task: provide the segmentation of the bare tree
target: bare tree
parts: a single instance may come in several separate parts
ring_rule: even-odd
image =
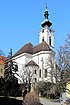
[[[22,63],[20,71],[21,70],[21,72],[18,71],[18,72],[16,72],[16,76],[18,79],[21,80],[21,82],[27,86],[28,90],[30,92],[32,84],[35,83],[36,81],[35,81],[35,78],[36,78],[37,74],[35,74],[35,71],[36,71],[36,73],[37,73],[38,66],[35,65],[28,65],[26,64],[26,65],[23,65]],[[18,73],[19,72],[19,73]]]
[[[52,84],[54,82],[53,79],[56,75],[56,74],[55,61],[53,56],[52,54],[50,57],[49,56],[47,60],[46,58],[46,63],[47,75],[49,72],[51,79]]]
[[[3,51],[1,49],[0,51],[0,55],[3,56],[5,55]]]
[[[29,93],[31,89],[31,84],[33,81],[32,82],[34,74],[34,70],[33,70],[28,67],[26,67],[25,72],[24,70],[25,74],[26,78],[25,76],[26,83],[28,84]]]
[[[65,90],[66,88],[66,83],[70,77],[70,35],[67,35],[67,37],[65,41],[65,44],[59,48],[58,53],[58,65],[60,69],[61,73],[61,81],[60,81],[62,84],[63,89]]]

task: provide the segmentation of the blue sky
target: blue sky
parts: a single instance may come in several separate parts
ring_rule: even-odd
[[[29,42],[30,42],[34,45],[38,44],[39,38],[39,31],[41,28],[41,23],[44,19],[43,13],[44,15],[45,6],[46,2],[48,4],[49,18],[49,19],[52,23],[53,24],[51,28],[53,28],[55,31],[54,36],[55,34],[55,45],[54,43],[56,53],[59,47],[59,46],[64,44],[64,39],[65,39],[67,34],[70,33],[70,0],[0,0],[0,48],[6,55],[7,56],[9,52],[9,51],[12,47],[13,53],[13,55],[17,51],[25,44]]]

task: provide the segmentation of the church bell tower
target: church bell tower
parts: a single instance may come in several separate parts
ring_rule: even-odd
[[[48,44],[51,49],[54,49],[54,29],[53,31],[50,27],[52,26],[52,23],[49,21],[48,16],[49,16],[47,8],[47,6],[44,12],[44,15],[45,19],[44,20],[41,24],[42,28],[40,31],[39,36],[39,43],[42,43],[44,41]]]

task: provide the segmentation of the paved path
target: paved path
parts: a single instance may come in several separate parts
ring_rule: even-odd
[[[44,105],[61,105],[60,102],[52,101],[42,98],[40,98],[41,103]]]

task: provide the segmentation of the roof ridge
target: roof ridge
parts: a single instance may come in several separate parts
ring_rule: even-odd
[[[44,40],[43,42],[38,44],[39,45],[33,46],[31,42],[30,44],[30,42],[26,44],[17,51],[13,56],[14,57],[19,55],[23,53],[26,53],[33,54],[37,53],[41,51],[52,51],[52,50],[49,46]]]
[[[26,52],[24,53],[28,53],[32,54],[33,53],[32,48],[33,50],[33,45],[30,43],[28,43],[26,44],[17,51],[13,56],[13,57],[23,53]]]
[[[34,45],[33,52],[34,53],[36,53],[40,51],[52,51],[52,50],[49,46],[44,40],[43,42],[35,46]]]

